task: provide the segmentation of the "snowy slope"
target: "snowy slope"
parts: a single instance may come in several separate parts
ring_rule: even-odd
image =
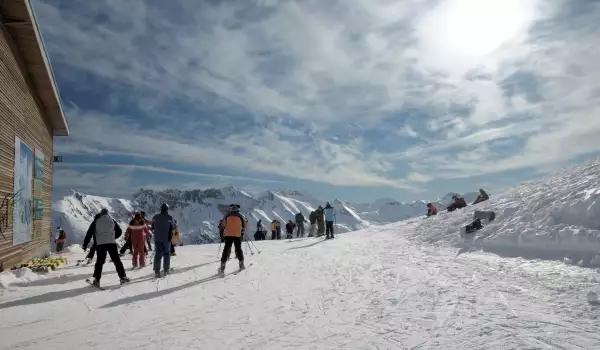
[[[54,227],[59,226],[63,227],[69,235],[67,244],[81,243],[83,236],[93,217],[102,207],[107,207],[113,216],[125,226],[133,210],[144,210],[151,216],[159,211],[161,203],[169,203],[171,215],[179,221],[185,243],[200,243],[215,242],[218,237],[217,223],[230,203],[240,204],[244,215],[249,219],[250,233],[254,233],[258,220],[262,220],[267,230],[271,221],[276,219],[283,223],[294,219],[295,213],[302,212],[308,221],[308,214],[320,205],[324,206],[326,202],[293,190],[270,190],[254,195],[230,186],[220,189],[183,191],[174,189],[162,191],[146,190],[142,189],[134,194],[132,200],[104,198],[76,193],[58,200],[54,206]],[[354,204],[334,199],[331,203],[337,212],[335,225],[337,233],[347,232],[369,227],[374,224],[389,223],[424,215],[427,210],[424,202],[402,203],[391,200],[379,200],[372,204]]]
[[[414,235],[414,222],[392,224],[386,229],[372,227],[364,231],[340,235],[334,240],[309,239],[256,242],[261,254],[248,255],[248,246],[244,244],[248,269],[240,274],[215,280],[217,244],[181,247],[173,261],[174,273],[158,281],[152,280],[150,268],[128,273],[133,283],[117,288],[118,280],[111,262],[105,265],[103,283],[109,290],[99,292],[82,281],[92,273],[92,267],[64,267],[40,280],[12,281],[6,290],[0,291],[0,308],[3,321],[0,327],[0,349],[158,349],[268,350],[295,349],[590,349],[600,348],[600,309],[586,301],[586,293],[598,289],[596,271],[555,262],[503,258],[485,253],[468,253],[457,255],[457,249],[421,245],[404,238]],[[234,271],[236,262],[233,258],[226,271]]]
[[[53,204],[53,232],[56,237],[55,228],[60,227],[68,234],[65,246],[72,244],[82,244],[86,232],[95,215],[103,208],[108,208],[111,216],[119,223],[122,228],[126,228],[134,208],[131,201],[122,199],[114,199],[83,194],[75,192],[70,196],[68,196],[58,201]]]
[[[443,246],[452,245],[465,248],[482,248],[502,255],[531,257],[546,259],[564,259],[583,265],[600,265],[600,196],[600,158],[580,166],[573,167],[538,180],[525,183],[485,202],[450,213],[444,212],[433,218],[414,220],[414,239]],[[471,223],[474,210],[493,210],[497,215],[494,221],[465,241],[459,235],[459,227]]]

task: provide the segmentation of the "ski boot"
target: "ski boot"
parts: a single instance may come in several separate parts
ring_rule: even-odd
[[[127,277],[124,277],[120,279],[120,284],[122,285],[126,283],[129,283],[130,281],[131,280]]]
[[[131,271],[132,271],[138,268],[138,267],[139,266],[134,264],[131,269]]]
[[[239,270],[241,271],[245,269],[245,265],[243,260],[240,260],[239,263]]]
[[[224,276],[225,266],[226,268],[226,263],[224,262],[222,262],[220,268],[218,270],[218,275],[220,276]]]
[[[160,271],[155,271],[155,278],[160,278],[161,276]]]
[[[92,282],[92,285],[96,287],[101,288],[100,284],[100,280],[95,278],[94,278]]]
[[[165,270],[163,272],[163,276],[165,276],[169,275],[170,271],[170,269]]]

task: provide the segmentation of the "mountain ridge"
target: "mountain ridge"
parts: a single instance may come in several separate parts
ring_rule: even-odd
[[[145,211],[149,218],[160,211],[160,205],[165,202],[169,205],[171,215],[179,222],[184,243],[198,244],[218,242],[217,222],[224,214],[230,204],[240,204],[242,213],[249,219],[249,237],[255,232],[258,220],[262,220],[264,226],[268,229],[272,220],[276,219],[283,223],[294,219],[295,213],[302,212],[308,221],[309,212],[328,202],[296,190],[282,189],[264,191],[253,195],[234,186],[227,186],[219,189],[215,188],[186,190],[174,189],[157,190],[141,188],[132,194],[131,200],[119,198],[110,198],[81,193],[77,191],[56,201],[53,207],[53,226],[65,229],[69,235],[66,244],[81,243],[84,235],[95,214],[105,207],[123,228],[125,227],[134,211]],[[328,201],[336,208],[335,232],[340,233],[347,232],[407,219],[426,214],[426,201],[401,202],[388,198],[368,203],[353,203],[337,199]],[[441,209],[447,204],[446,199],[450,194],[440,198],[435,204]],[[474,199],[473,194],[466,194],[465,198],[469,203]]]

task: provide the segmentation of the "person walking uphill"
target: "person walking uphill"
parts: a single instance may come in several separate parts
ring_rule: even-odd
[[[223,276],[225,271],[226,263],[231,253],[232,244],[234,245],[236,258],[239,260],[239,269],[241,270],[245,269],[243,252],[242,249],[242,240],[241,238],[242,232],[245,228],[245,219],[239,211],[239,205],[231,205],[228,212],[223,219],[224,225],[224,241],[225,245],[223,251],[221,259],[221,265],[218,271],[219,275]]]
[[[165,202],[161,206],[161,212],[153,217],[152,224],[152,229],[154,233],[155,247],[155,252],[153,268],[154,268],[156,278],[161,277],[160,269],[161,267],[161,259],[163,264],[163,276],[168,275],[170,268],[170,260],[171,256],[170,249],[174,228],[174,221],[168,212],[169,207]]]
[[[124,267],[120,259],[118,247],[115,240],[122,235],[122,230],[114,219],[108,213],[108,211],[105,207],[95,218],[86,234],[85,241],[89,242],[93,235],[97,248],[97,260],[95,265],[92,284],[100,288],[100,282],[103,266],[106,260],[107,253],[109,255],[117,271],[121,284],[126,283],[130,281],[126,274]]]
[[[333,239],[334,237],[334,231],[333,227],[335,216],[334,208],[331,206],[329,202],[327,202],[325,207],[323,211],[324,213],[325,220],[326,226],[326,239]]]

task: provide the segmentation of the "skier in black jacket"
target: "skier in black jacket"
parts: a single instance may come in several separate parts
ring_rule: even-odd
[[[126,274],[124,267],[120,259],[119,254],[118,247],[115,240],[122,235],[122,230],[116,221],[108,214],[108,210],[104,208],[95,218],[87,232],[85,240],[88,242],[93,237],[96,243],[98,257],[95,265],[93,285],[100,287],[100,282],[103,266],[106,260],[107,253],[109,255],[115,267],[120,279],[121,284],[126,283],[130,281]]]

